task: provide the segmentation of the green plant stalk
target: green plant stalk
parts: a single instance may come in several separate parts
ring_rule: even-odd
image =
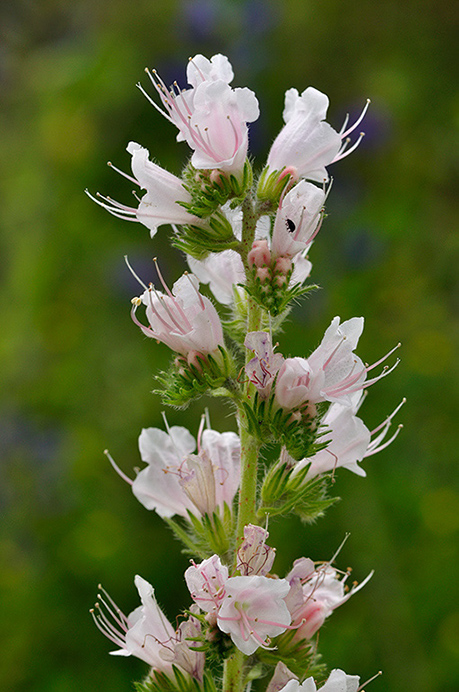
[[[243,672],[243,668],[245,656],[242,652],[236,649],[234,651],[225,661],[223,673],[223,684],[222,688],[223,692],[241,692],[243,689],[244,679]]]
[[[236,551],[243,539],[245,526],[256,521],[257,508],[256,503],[258,451],[259,453],[260,444],[256,438],[249,434],[245,412],[243,407],[239,405],[238,410],[239,431],[241,443],[241,477],[239,495],[238,515],[236,539]],[[245,198],[243,205],[242,238],[241,243],[242,249],[242,258],[247,275],[250,270],[247,257],[254,241],[256,224],[258,215],[254,208],[251,196]],[[251,297],[247,295],[247,332],[260,330],[262,314],[261,309]],[[252,386],[248,380],[244,386],[244,397],[249,396]],[[245,365],[252,357],[253,353],[246,348],[245,355]],[[236,565],[236,555],[234,565]]]
[[[241,445],[241,477],[239,495],[236,541],[236,548],[233,567],[236,568],[237,550],[244,538],[244,527],[248,524],[256,522],[257,512],[257,474],[258,456],[260,445],[259,441],[248,432],[246,416],[243,406],[238,406],[238,420]],[[244,685],[244,665],[245,655],[236,649],[225,661],[223,677],[223,692],[242,692]],[[247,196],[242,206],[243,210],[242,237],[240,254],[247,274],[249,270],[247,258],[255,236],[255,227],[258,216],[254,209],[251,197]],[[260,308],[251,297],[247,295],[247,332],[260,330],[262,313]],[[250,392],[251,384],[247,381],[244,386],[244,394],[245,398]],[[245,365],[252,357],[252,352],[246,349],[245,358]]]

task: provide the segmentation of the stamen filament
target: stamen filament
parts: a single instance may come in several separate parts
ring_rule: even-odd
[[[121,478],[130,485],[132,486],[133,482],[126,474],[124,474],[115,462],[114,460],[107,449],[103,451],[105,455],[106,455],[115,471],[116,471]]]

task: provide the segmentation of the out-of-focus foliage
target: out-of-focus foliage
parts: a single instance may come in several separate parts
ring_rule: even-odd
[[[235,84],[256,90],[263,113],[251,132],[251,148],[260,167],[280,124],[284,89],[314,85],[331,97],[330,122],[338,128],[347,110],[355,115],[369,96],[373,101],[365,123],[366,139],[354,156],[333,166],[334,183],[326,220],[312,250],[313,280],[323,287],[293,312],[280,348],[302,356],[316,346],[333,315],[367,317],[359,354],[370,362],[402,340],[402,363],[392,375],[372,389],[361,413],[370,426],[377,425],[405,394],[408,401],[398,416],[406,427],[393,447],[365,463],[369,476],[363,480],[343,471],[336,475],[334,491],[344,499],[313,527],[271,523],[272,545],[281,545],[275,568],[281,575],[299,555],[327,559],[350,530],[339,564],[352,564],[359,580],[375,567],[375,578],[352,602],[335,613],[322,632],[320,646],[328,665],[367,677],[382,668],[385,676],[371,686],[389,692],[451,692],[459,688],[459,616],[457,590],[459,512],[457,419],[458,413],[458,236],[453,207],[454,126],[459,120],[454,78],[454,5],[447,0],[342,3],[337,0],[157,0],[78,2],[16,0],[2,5],[0,63],[1,259],[1,403],[0,686],[3,691],[58,692],[99,689],[114,692],[128,690],[146,669],[139,661],[108,657],[109,643],[97,632],[88,615],[100,580],[126,612],[138,605],[132,578],[137,572],[153,583],[170,619],[189,601],[180,577],[188,562],[161,522],[134,499],[128,487],[112,471],[102,453],[106,446],[127,473],[139,463],[136,445],[141,426],[162,425],[152,374],[168,365],[167,349],[144,339],[129,319],[129,299],[139,292],[122,260],[125,254],[147,280],[153,277],[152,256],[157,255],[170,282],[184,269],[183,258],[169,249],[165,227],[150,241],[146,228],[115,219],[85,198],[84,187],[130,202],[130,184],[104,165],[108,159],[128,171],[127,141],[140,141],[162,165],[178,174],[187,159],[187,146],[175,144],[175,133],[134,87],[146,66],[157,68],[167,83],[183,79],[186,58],[196,53],[227,53],[235,68]],[[202,407],[197,403],[184,413],[169,412],[170,423],[187,425],[195,432]],[[227,410],[211,402],[212,424],[222,431],[228,426]]]

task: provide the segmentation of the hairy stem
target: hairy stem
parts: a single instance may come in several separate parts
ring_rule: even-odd
[[[237,550],[244,538],[244,528],[247,524],[255,523],[257,514],[257,474],[258,456],[260,445],[259,441],[249,433],[245,411],[243,407],[238,405],[238,420],[241,445],[241,476],[239,494],[236,547],[233,567],[236,568],[237,556]],[[247,279],[250,269],[247,258],[255,237],[255,228],[258,216],[254,208],[251,196],[247,196],[242,206],[243,211],[242,238],[240,246],[240,252],[245,268]],[[244,682],[243,675],[243,667],[246,656],[236,649],[226,660],[224,665],[223,692],[242,692]],[[261,325],[262,312],[260,308],[251,297],[247,295],[247,332],[259,330]],[[247,381],[244,386],[243,397],[250,396],[250,389],[254,387]],[[245,365],[251,359],[252,353],[246,348],[245,357]]]
[[[243,407],[239,405],[238,410],[239,429],[241,444],[241,480],[240,484],[236,547],[238,548],[243,539],[244,528],[247,524],[255,522],[256,516],[257,464],[260,444],[248,431],[246,416]],[[243,204],[243,215],[242,234],[243,260],[247,275],[249,270],[247,256],[251,248],[255,235],[256,222],[258,217],[254,209],[251,197],[247,196]],[[260,330],[261,320],[261,309],[250,296],[247,296],[247,332]],[[244,396],[250,395],[251,384],[247,381],[244,387]],[[245,363],[247,364],[253,354],[246,348]]]
[[[240,650],[236,650],[224,661],[222,692],[240,692],[243,688],[243,665],[245,657]]]

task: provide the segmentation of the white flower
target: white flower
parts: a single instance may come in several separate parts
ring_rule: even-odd
[[[325,683],[318,689],[312,676],[308,678],[301,684],[296,680],[291,680],[278,692],[358,692],[359,682],[359,676],[348,675],[338,668],[331,672],[329,677]]]
[[[191,196],[185,189],[180,179],[149,160],[149,151],[135,142],[130,142],[127,149],[132,156],[132,169],[134,178],[123,173],[110,164],[113,168],[147,192],[139,201],[138,208],[122,204],[110,198],[99,195],[95,197],[87,192],[88,196],[116,217],[126,220],[140,222],[148,228],[152,237],[156,234],[158,226],[166,224],[200,224],[201,220],[187,211],[179,202],[191,203]]]
[[[145,661],[154,668],[164,671],[171,671],[171,664],[165,661],[160,654],[166,647],[170,647],[175,635],[174,629],[162,612],[155,599],[153,587],[138,574],[135,578],[135,584],[139,593],[142,605],[137,608],[126,617],[104,590],[98,597],[101,603],[97,603],[95,611],[90,611],[99,630],[121,649],[109,653],[114,655],[127,656],[133,655]]]
[[[311,457],[303,459],[295,464],[294,475],[309,464],[309,468],[305,480],[309,480],[320,474],[342,467],[347,469],[361,476],[366,476],[366,472],[357,463],[381,451],[391,444],[398,435],[402,426],[398,426],[395,432],[389,439],[385,440],[393,418],[406,400],[403,399],[393,412],[376,428],[371,433],[361,419],[355,415],[360,406],[361,401],[354,407],[345,406],[335,403],[331,405],[321,422],[321,427],[325,428],[325,434],[320,436],[320,443],[328,443],[326,448],[321,450]],[[364,397],[360,396],[360,401]]]
[[[285,125],[276,138],[268,155],[267,165],[270,169],[280,171],[284,168],[292,169],[297,178],[306,178],[320,183],[329,178],[325,167],[351,153],[359,144],[361,137],[348,150],[346,137],[361,123],[370,102],[368,102],[357,121],[345,131],[347,120],[338,134],[325,120],[329,102],[328,97],[313,87],[309,87],[300,95],[294,87],[286,91],[283,115]]]
[[[354,594],[366,585],[372,576],[372,572],[358,585],[354,585],[350,590],[346,591],[345,583],[350,573],[341,574],[327,562],[311,572],[312,561],[303,558],[303,560],[296,561],[293,570],[285,577],[292,587],[286,601],[292,617],[292,625],[296,630],[294,640],[309,639],[313,636],[335,609],[344,603]]]
[[[244,539],[237,551],[237,562],[236,566],[242,576],[260,575],[265,576],[270,572],[275,558],[276,550],[266,545],[266,541],[269,535],[267,530],[259,526],[250,524],[244,527]]]
[[[218,508],[223,509],[224,503],[231,505],[239,485],[240,473],[240,442],[238,436],[232,432],[219,433],[209,429],[198,434],[198,455],[193,454],[197,445],[193,437],[185,427],[173,426],[166,432],[157,428],[143,429],[139,439],[140,455],[147,466],[139,472],[132,484],[132,491],[139,501],[148,509],[153,509],[162,517],[171,517],[175,515],[188,516],[188,510],[199,517],[206,513],[210,514]]]
[[[225,584],[225,594],[217,614],[217,624],[220,630],[229,634],[233,642],[241,652],[247,655],[251,655],[261,646],[265,648],[269,647],[271,637],[277,636],[288,628],[291,620],[290,614],[284,599],[290,590],[290,584],[284,579],[272,579],[262,576],[240,576],[228,578]]]
[[[133,299],[132,318],[145,335],[164,343],[174,351],[185,356],[192,352],[192,355],[202,355],[214,353],[224,346],[222,326],[217,311],[209,299],[201,295],[198,289],[199,283],[196,277],[186,274],[181,277],[173,286],[172,292],[167,289],[167,295],[158,292],[151,285],[140,298]],[[142,302],[145,306],[149,327],[143,324],[136,318],[136,310]]]
[[[225,585],[229,576],[228,568],[221,563],[220,559],[216,554],[198,564],[193,563],[185,572],[185,580],[191,595],[196,604],[205,612],[212,613],[217,611],[225,595]]]
[[[370,432],[361,419],[354,415],[352,408],[334,403],[328,410],[321,422],[321,426],[325,426],[326,432],[319,439],[321,444],[328,443],[326,448],[321,450],[311,457],[298,462],[295,467],[294,474],[298,473],[305,466],[310,464],[306,477],[306,481],[320,474],[343,467],[363,477],[367,474],[358,464],[365,456],[370,444],[371,438]]]
[[[261,398],[266,399],[269,395],[276,375],[282,367],[284,360],[282,355],[274,352],[269,332],[259,331],[257,332],[249,332],[246,337],[244,343],[245,347],[254,352],[255,356],[249,361],[245,367],[246,374],[249,379],[256,387]]]
[[[234,300],[234,291],[241,292],[241,289],[237,285],[245,283],[245,273],[243,263],[239,254],[233,250],[225,250],[219,253],[211,253],[203,260],[199,260],[187,255],[188,264],[194,275],[198,278],[201,283],[209,284],[210,289],[217,300],[222,304],[231,305]]]
[[[191,161],[192,165],[198,169],[218,169],[236,174],[242,170],[246,158],[248,145],[248,129],[247,124],[257,119],[259,115],[258,102],[253,92],[247,88],[231,88],[229,84],[233,77],[232,69],[227,57],[220,55],[214,56],[209,60],[200,54],[189,61],[187,76],[192,88],[182,91],[174,84],[169,90],[155,72],[148,73],[162,102],[164,111],[142,90],[152,104],[171,122],[179,128],[177,141],[185,140],[194,152]]]
[[[321,343],[307,359],[298,357],[286,359],[279,372],[276,382],[276,400],[279,406],[286,409],[292,409],[308,402],[313,404],[323,401],[335,402],[347,406],[355,406],[360,399],[361,391],[391,372],[398,364],[398,359],[391,368],[384,367],[379,375],[371,379],[367,379],[368,372],[381,363],[401,345],[399,344],[378,361],[370,366],[366,366],[354,352],[363,329],[364,318],[353,318],[340,324],[340,317],[335,317],[326,331]]]
[[[274,224],[271,251],[274,257],[288,257],[292,258],[309,247],[318,231],[320,226],[322,212],[326,196],[325,191],[312,184],[302,180],[284,197],[278,209]]]
[[[99,586],[102,593],[98,595],[99,601],[91,612],[95,623],[100,631],[121,649],[109,652],[113,655],[128,656],[133,655],[148,663],[153,669],[172,674],[172,663],[202,682],[204,663],[204,655],[191,649],[201,635],[201,629],[199,621],[191,615],[189,619],[181,624],[176,633],[156,602],[153,586],[137,574],[135,581],[142,604],[126,617],[107,593]]]

